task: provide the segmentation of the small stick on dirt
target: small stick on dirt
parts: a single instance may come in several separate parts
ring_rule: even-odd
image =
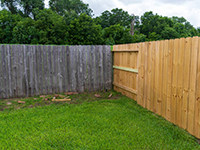
[[[71,99],[52,99],[52,101],[56,102],[60,102],[71,101]]]
[[[42,98],[46,98],[46,96],[44,95],[39,96]]]
[[[79,93],[75,92],[66,92],[65,95],[77,95]]]
[[[12,105],[12,103],[10,102],[5,103],[8,105]]]
[[[18,101],[19,104],[25,104],[27,102],[23,101]]]
[[[112,93],[107,97],[110,98],[112,97]]]
[[[101,98],[101,95],[97,94],[95,94],[95,97],[100,98]]]
[[[56,98],[60,97],[61,98],[65,98],[67,96],[61,95],[55,95]]]

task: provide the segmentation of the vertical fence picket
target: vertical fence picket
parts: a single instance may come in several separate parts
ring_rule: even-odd
[[[199,44],[198,51],[198,59],[197,57],[198,62],[197,67],[197,75],[196,86],[196,90],[195,105],[195,117],[194,121],[195,119],[194,126],[195,126],[194,130],[194,134],[195,134],[197,138],[200,138],[200,83],[199,85],[200,81],[200,37],[198,40]]]
[[[197,72],[197,62],[198,46],[198,37],[194,37],[193,39],[192,37],[192,45],[191,56],[190,73],[190,78],[189,83],[190,81],[189,88],[189,99],[188,116],[188,124],[187,129],[190,133],[195,134],[194,131],[194,119],[195,103],[195,98],[196,88]]]

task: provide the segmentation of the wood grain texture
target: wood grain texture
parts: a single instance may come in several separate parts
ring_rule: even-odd
[[[189,96],[188,119],[188,124],[187,129],[190,133],[195,134],[194,129],[194,125],[195,109],[195,105],[196,89],[197,72],[197,66],[198,58],[197,60],[198,48],[198,43],[199,45],[198,37],[194,37],[193,39],[192,37],[192,46],[191,55],[190,72],[190,78],[189,82],[190,80],[189,91]],[[199,84],[198,82],[197,84]]]
[[[169,121],[183,128],[196,137],[200,138],[200,43],[200,37],[194,37],[192,38],[185,38],[169,40],[158,41],[130,44],[115,45],[113,53],[114,59],[113,63],[114,67],[113,84],[115,89],[123,94],[136,100],[138,104],[160,115]],[[138,74],[128,69],[138,70]],[[131,94],[134,93],[138,97],[133,98]],[[133,53],[137,54],[135,58],[133,57]],[[136,59],[137,65],[132,61]]]
[[[112,56],[110,46],[62,46],[22,45],[0,45],[0,98],[8,98],[23,97],[34,96],[42,94],[50,94],[66,92],[73,91],[79,92],[90,91],[97,91],[112,88]]]

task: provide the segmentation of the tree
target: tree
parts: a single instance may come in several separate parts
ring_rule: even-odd
[[[117,9],[112,9],[110,13],[109,11],[104,11],[99,17],[95,18],[97,23],[101,25],[104,28],[112,26],[110,25],[115,25],[119,24],[124,27],[129,28],[130,28],[131,23],[134,17],[128,14],[128,12],[121,9],[115,8]],[[139,25],[139,17],[137,16],[135,16],[135,27],[137,28]]]
[[[34,14],[33,12],[35,8],[36,10],[36,8],[40,10],[44,9],[44,0],[20,0],[20,6],[22,7],[22,11],[24,15],[24,16],[28,16],[32,15],[34,18]]]
[[[9,11],[13,14],[17,14],[18,10],[17,7],[19,3],[19,0],[1,0],[1,6],[4,8],[8,8]]]
[[[136,32],[133,36],[133,43],[144,42],[146,41],[146,35]]]
[[[169,27],[165,27],[165,28],[161,33],[162,38],[167,39],[171,39],[180,38],[180,34],[173,28]]]
[[[132,43],[133,41],[133,36],[131,36],[129,32],[130,32],[130,30],[124,27],[119,24],[117,25],[111,25],[111,26],[104,29],[103,33],[103,37],[105,40],[105,44],[110,45],[119,44]]]
[[[176,16],[172,17],[172,18],[174,24],[173,28],[180,34],[180,37],[197,36],[199,34],[198,30],[193,27],[185,18],[181,17],[180,18],[178,17],[174,17]]]
[[[80,16],[72,21],[71,22],[69,26],[69,44],[74,45],[88,45],[103,44],[102,33],[102,29],[100,25],[96,25],[92,18],[89,16],[85,14],[81,14]]]
[[[64,16],[67,13],[71,13],[75,12],[78,16],[79,15],[83,13],[88,14],[86,15],[92,16],[92,11],[89,7],[89,5],[84,3],[80,0],[50,0],[49,3],[51,9],[56,12],[60,15]]]
[[[40,9],[44,9],[44,0],[1,0],[1,6],[8,9],[12,14],[17,14],[17,13],[23,16],[27,16],[25,17],[32,15],[33,17],[34,13],[33,15],[33,10],[37,8]]]
[[[35,17],[36,22],[35,23],[36,29],[38,29],[39,39],[39,44],[66,44],[68,43],[67,39],[68,35],[67,29],[68,31],[67,25],[66,25],[64,20],[63,17],[57,14],[50,9],[39,10]]]
[[[37,44],[40,42],[38,41],[39,37],[38,30],[36,29],[35,22],[33,19],[29,18],[24,18],[23,20],[19,21],[15,27],[14,26],[13,33],[13,39],[14,43],[23,44]]]
[[[13,43],[13,32],[12,32],[18,21],[20,21],[22,19],[21,16],[17,15],[14,15],[10,12],[6,10],[2,10],[1,12],[0,10],[0,43]]]

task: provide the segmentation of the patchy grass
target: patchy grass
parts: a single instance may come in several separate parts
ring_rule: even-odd
[[[196,139],[183,130],[137,105],[133,100],[132,100],[113,91],[105,93],[99,93],[100,98],[93,95],[96,93],[71,95],[70,98],[73,101],[59,103],[50,101],[54,95],[46,96],[50,99],[46,100],[40,97],[21,99],[21,101],[25,101],[25,104],[18,104],[17,99],[13,100],[3,100],[0,105],[5,110],[0,113],[0,149],[154,149],[200,149],[200,147]],[[112,98],[108,99],[109,93],[113,94]],[[7,101],[12,103],[8,109]],[[33,108],[28,108],[31,104]]]
[[[7,111],[26,108],[31,108],[39,106],[43,106],[53,104],[62,104],[66,103],[71,104],[79,104],[85,102],[98,101],[104,99],[116,99],[120,95],[114,92],[91,92],[90,94],[86,93],[83,93],[79,94],[75,92],[68,92],[70,93],[65,93],[50,95],[44,95],[32,97],[24,98],[6,99],[1,99],[0,102],[0,111]],[[52,101],[54,97],[57,99],[61,99],[65,98],[70,99],[72,100],[68,102],[54,102]],[[100,97],[96,97],[95,95],[100,95]],[[112,97],[109,98],[109,97],[111,93]]]

